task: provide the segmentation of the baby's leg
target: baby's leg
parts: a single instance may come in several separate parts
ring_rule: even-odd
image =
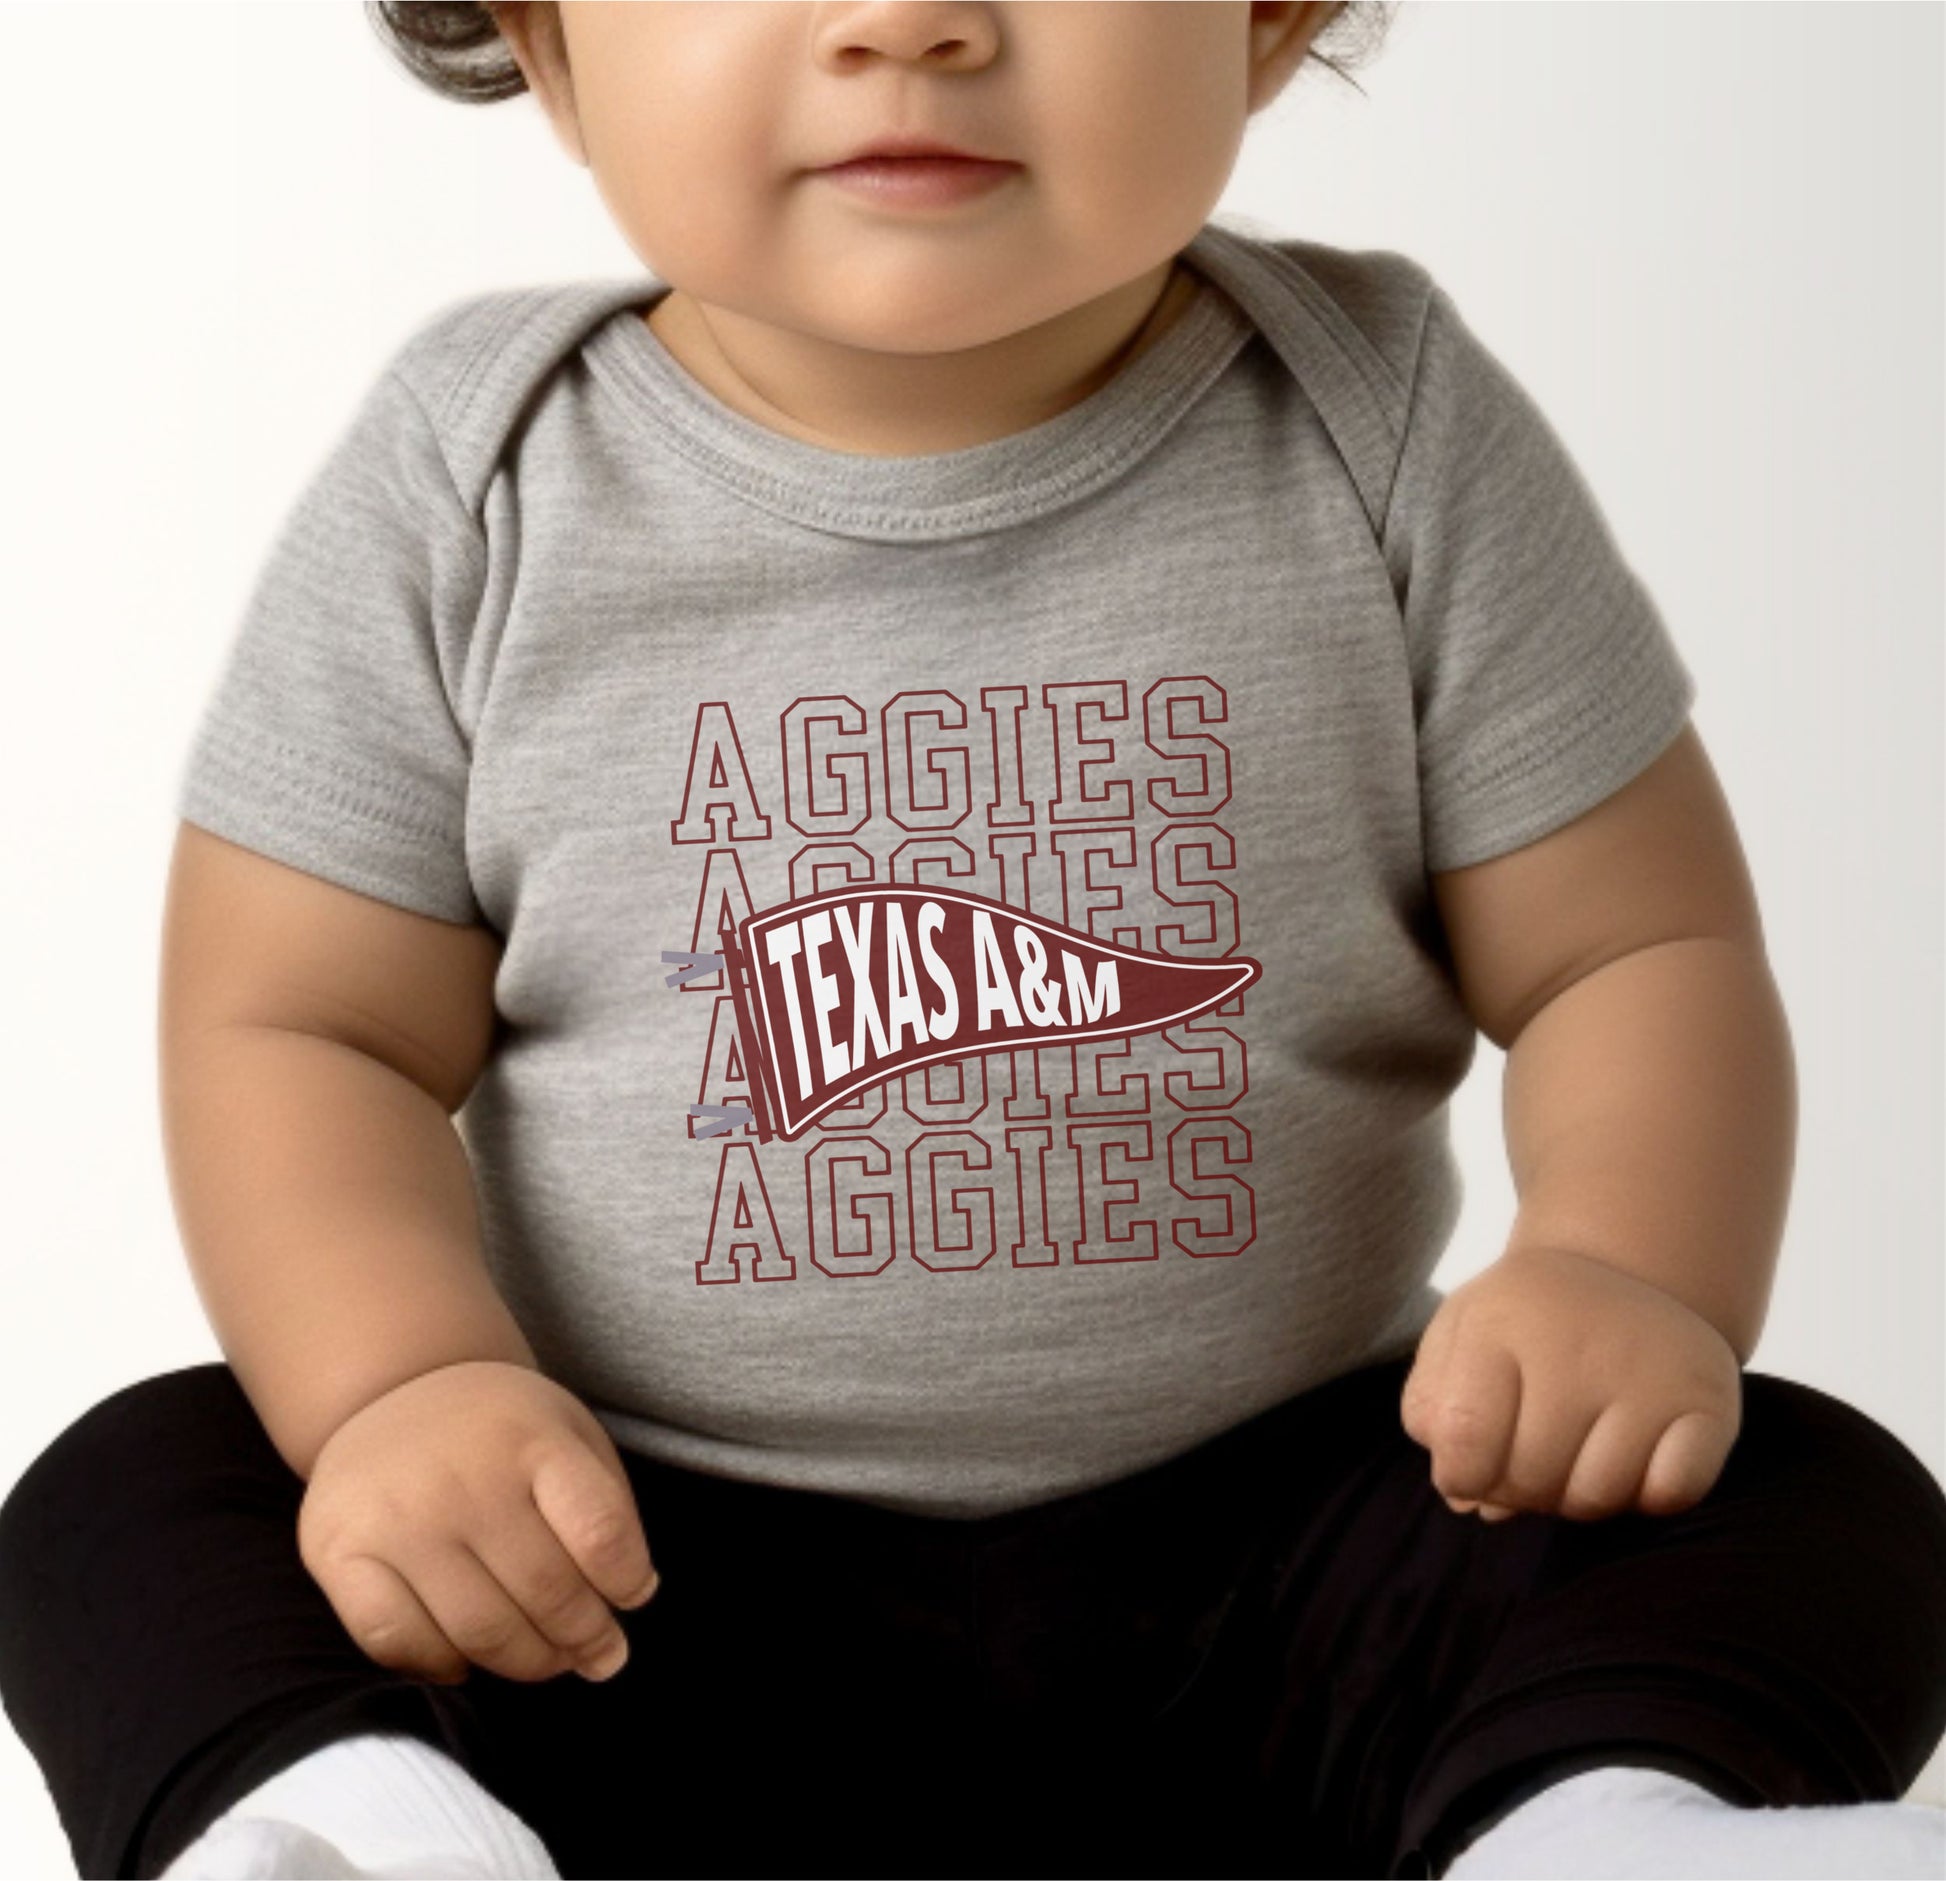
[[[1674,1516],[1624,1515],[1594,1524],[1520,1515],[1477,1536],[1479,1584],[1521,1588],[1524,1596],[1430,1750],[1407,1814],[1427,1839],[1431,1873],[1601,1875],[1937,1875],[1945,1846],[1936,1812],[1901,1800],[1946,1729],[1946,1494],[1902,1442],[1855,1407],[1796,1381],[1745,1371],[1742,1433],[1717,1483],[1699,1504]],[[1581,1825],[1575,1847],[1547,1846],[1565,1811]]]
[[[1431,1487],[1428,1458],[1399,1422],[1406,1359],[1341,1376],[1272,1419],[1246,1479],[1265,1514],[1209,1661],[1168,1717],[1163,1769],[1211,1760],[1249,1775],[1247,1814],[1285,1873],[1492,1874],[1529,1830],[1568,1824],[1522,1871],[1555,1875],[1804,1872],[1779,1863],[1772,1837],[1797,1827],[1807,1843],[1842,1839],[1856,1864],[1823,1871],[1905,1875],[1937,1840],[1931,1816],[1901,1800],[1946,1730],[1946,1493],[1909,1449],[1856,1407],[1792,1380],[1746,1371],[1742,1431],[1716,1484],[1698,1504],[1670,1516],[1628,1512],[1593,1522],[1527,1513],[1491,1525],[1453,1513]],[[1670,1853],[1668,1826],[1697,1845]]]
[[[298,1556],[295,1529],[304,1486],[275,1449],[227,1364],[202,1364],[140,1381],[91,1406],[37,1457],[0,1506],[0,1702],[46,1779],[82,1876],[154,1876],[238,1799],[328,1743],[366,1733],[407,1733],[475,1772],[487,1748],[467,1687],[442,1687],[378,1665],[355,1644]]]
[[[938,1872],[963,1818],[983,1809],[987,1752],[965,1720],[980,1670],[968,1638],[969,1587],[956,1528],[812,1493],[702,1475],[621,1453],[663,1583],[646,1606],[616,1613],[631,1654],[611,1679],[514,1681],[476,1665],[451,1688],[379,1667],[351,1639],[296,1552],[301,1491],[226,1365],[205,1365],[143,1381],[95,1405],[44,1450],[0,1506],[0,1702],[43,1771],[83,1876],[155,1878],[240,1803],[326,1832],[259,1865],[233,1825],[189,1864],[192,1874],[339,1874],[332,1840],[406,1831],[442,1809],[465,1820],[487,1796],[533,1833],[561,1876],[782,1873],[855,1877]],[[403,1876],[467,1873],[451,1858],[390,1865]]]

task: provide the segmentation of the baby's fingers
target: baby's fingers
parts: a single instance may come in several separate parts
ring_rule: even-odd
[[[589,1678],[605,1678],[618,1671],[627,1658],[627,1641],[606,1600],[592,1585],[536,1507],[529,1505],[520,1514],[470,1538],[476,1554],[541,1636],[558,1649],[558,1660],[547,1668],[548,1675],[562,1669],[563,1660]]]
[[[1454,1356],[1421,1390],[1416,1401],[1412,1434],[1431,1450],[1433,1487],[1445,1498],[1478,1501],[1503,1480],[1518,1419],[1522,1389],[1521,1371],[1512,1354],[1495,1346],[1476,1346]]]
[[[313,1572],[351,1640],[377,1664],[441,1683],[460,1683],[469,1669],[469,1654],[436,1618],[426,1592],[395,1565],[374,1553],[336,1553]],[[472,1599],[475,1610],[489,1607],[493,1583],[476,1561],[472,1568],[486,1587],[474,1586]],[[448,1599],[465,1585],[465,1575],[442,1574]],[[471,1561],[464,1551],[445,1550]]]
[[[560,1648],[537,1628],[515,1597],[471,1547],[457,1544],[435,1548],[408,1560],[403,1567],[421,1601],[447,1638],[471,1661],[505,1678],[529,1682],[550,1678],[562,1670]]]
[[[1480,1520],[1491,1523],[1506,1519],[1518,1512],[1513,1507],[1492,1502],[1446,1496],[1445,1500],[1453,1511],[1458,1514],[1476,1513]]]
[[[1645,1513],[1660,1515],[1676,1513],[1700,1501],[1716,1482],[1738,1435],[1737,1417],[1706,1411],[1690,1411],[1676,1418],[1664,1431],[1647,1468],[1640,1490],[1640,1503]]]
[[[550,1445],[534,1467],[530,1486],[534,1503],[584,1578],[603,1598],[623,1608],[637,1607],[653,1593],[660,1581],[652,1562],[631,1487],[625,1478],[618,1478],[595,1452],[576,1441],[568,1440]]]
[[[1619,1399],[1605,1406],[1584,1439],[1561,1497],[1559,1513],[1570,1520],[1600,1520],[1628,1510],[1635,1504],[1649,1461],[1667,1425],[1666,1414],[1650,1411]]]

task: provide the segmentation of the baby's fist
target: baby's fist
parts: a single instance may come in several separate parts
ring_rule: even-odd
[[[1720,1473],[1741,1426],[1741,1372],[1736,1353],[1715,1326],[1674,1296],[1603,1261],[1569,1250],[1524,1243],[1449,1295],[1427,1325],[1401,1396],[1401,1417],[1406,1433],[1431,1452],[1433,1488],[1461,1513],[1476,1502],[1486,1520],[1524,1510],[1589,1521],[1636,1508],[1653,1515],[1676,1513],[1704,1498]]]
[[[614,1674],[628,1655],[628,1638],[609,1607],[638,1607],[655,1591],[656,1579],[628,1475],[605,1429],[581,1401],[533,1367],[498,1361],[465,1361],[436,1368],[391,1389],[345,1421],[318,1452],[298,1517],[299,1554],[355,1642],[378,1663],[444,1682],[460,1681],[474,1662],[510,1680],[542,1680],[572,1668],[595,1680]]]

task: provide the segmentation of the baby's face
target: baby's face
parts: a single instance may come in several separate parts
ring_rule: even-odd
[[[1251,0],[1024,0],[1020,3],[823,4],[797,0],[561,0],[560,43],[572,81],[572,103],[537,90],[568,150],[588,166],[617,224],[644,265],[696,298],[778,325],[877,351],[931,352],[979,345],[1060,314],[1150,269],[1188,243],[1222,195],[1251,113],[1282,88],[1332,6],[1251,5]],[[983,191],[943,205],[890,202],[842,185],[819,170],[896,131],[1016,165]]]

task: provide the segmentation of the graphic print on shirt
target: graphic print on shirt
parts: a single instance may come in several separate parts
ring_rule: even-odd
[[[799,1277],[801,1253],[824,1275],[869,1275],[906,1259],[935,1271],[1240,1254],[1255,1238],[1250,1132],[1236,1111],[1249,1086],[1239,1019],[1261,963],[1242,951],[1234,840],[1216,817],[1232,797],[1227,695],[1211,678],[983,686],[974,709],[951,690],[902,691],[874,713],[846,694],[796,699],[777,717],[777,742],[750,740],[756,716],[725,699],[698,704],[672,842],[701,850],[690,947],[663,950],[669,988],[709,995],[712,1011],[688,1134],[718,1147],[708,1242],[695,1261],[699,1284]]]

